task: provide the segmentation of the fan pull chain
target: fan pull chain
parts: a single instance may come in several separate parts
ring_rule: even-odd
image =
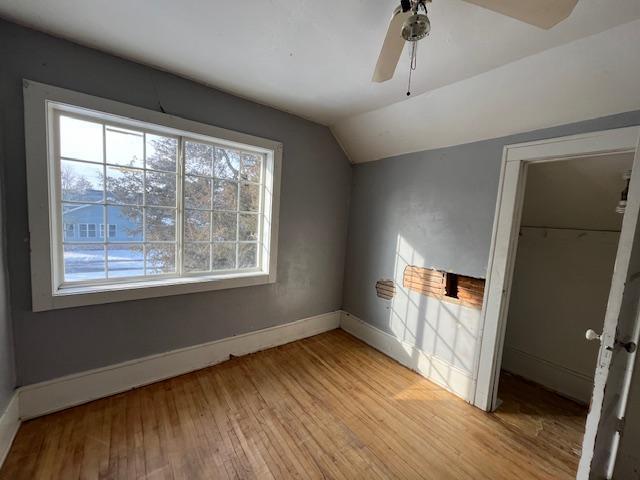
[[[415,42],[411,42],[411,57],[409,75],[408,85],[407,96],[411,96],[411,82],[412,72],[416,69],[417,63],[417,41],[413,41]]]

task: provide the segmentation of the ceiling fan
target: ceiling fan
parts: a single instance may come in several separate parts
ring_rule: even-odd
[[[376,82],[383,82],[392,79],[406,41],[411,43],[411,64],[409,80],[409,86],[411,73],[415,68],[417,42],[429,34],[431,28],[426,6],[432,0],[401,0],[400,5],[394,10],[386,36],[375,68],[372,80]],[[550,29],[571,14],[578,0],[464,0],[470,3],[519,20],[544,29]]]

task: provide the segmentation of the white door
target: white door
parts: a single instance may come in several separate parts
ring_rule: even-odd
[[[638,344],[640,285],[640,223],[638,218],[640,211],[640,154],[637,148],[630,182],[628,204],[624,215],[610,293],[600,340],[601,344],[594,379],[594,389],[589,413],[587,418],[581,458],[578,473],[578,479],[611,479],[620,439],[620,433],[623,429],[632,372],[636,353],[634,346]]]

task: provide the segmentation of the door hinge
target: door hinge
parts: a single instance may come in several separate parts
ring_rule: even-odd
[[[618,418],[616,422],[616,431],[620,433],[622,433],[625,427],[625,417],[621,418]]]

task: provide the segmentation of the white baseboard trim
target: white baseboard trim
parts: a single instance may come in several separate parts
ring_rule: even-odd
[[[17,391],[13,396],[5,410],[0,417],[0,469],[4,462],[12,444],[21,422],[20,420],[19,405],[19,396]]]
[[[594,385],[593,377],[584,374],[516,348],[505,345],[503,349],[502,366],[504,370],[537,383],[561,395],[586,405],[590,403]]]
[[[240,356],[277,346],[339,328],[341,312],[335,311],[277,326],[198,345],[146,357],[106,367],[79,373],[40,383],[19,388],[19,417],[23,420],[29,419],[58,411],[94,400],[204,368],[229,359],[230,355]]]
[[[394,336],[375,327],[347,312],[342,311],[340,327],[344,330],[424,377],[451,392],[459,396],[472,404],[475,391],[475,383],[471,374],[451,365],[444,361],[419,349],[413,345],[402,341]]]

